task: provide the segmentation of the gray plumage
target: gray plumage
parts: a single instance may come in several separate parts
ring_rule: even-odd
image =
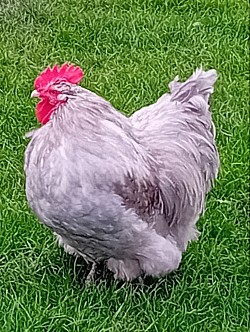
[[[219,158],[215,143],[215,132],[209,109],[208,100],[217,77],[216,72],[212,70],[205,72],[199,68],[185,83],[179,83],[177,78],[170,85],[170,94],[165,94],[154,104],[139,110],[129,118],[116,111],[109,102],[89,91],[78,86],[67,83],[56,84],[55,88],[68,100],[53,113],[49,122],[29,135],[31,139],[25,154],[26,192],[30,206],[40,220],[56,234],[60,243],[69,253],[83,256],[86,260],[95,262],[105,261],[109,269],[114,272],[115,278],[131,280],[142,275],[160,276],[177,269],[181,260],[182,253],[186,248],[189,241],[196,238],[197,234],[195,225],[205,206],[205,197],[217,175],[219,164]]]

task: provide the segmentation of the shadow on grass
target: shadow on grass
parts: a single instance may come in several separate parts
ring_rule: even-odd
[[[144,277],[142,281],[138,279],[128,282],[115,280],[112,272],[107,269],[105,263],[98,263],[92,286],[97,286],[105,284],[105,287],[111,288],[115,291],[125,287],[129,284],[134,291],[144,291],[149,292],[156,289],[160,291],[164,288],[167,293],[177,285],[183,278],[183,271],[179,270],[160,278]],[[72,279],[72,283],[77,283],[77,285],[84,288],[89,286],[85,282],[88,275],[91,269],[92,265],[87,263],[83,258],[70,256],[63,254],[61,257],[64,268],[67,269]]]

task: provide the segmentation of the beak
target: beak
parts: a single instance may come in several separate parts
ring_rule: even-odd
[[[34,90],[31,94],[31,98],[38,98],[39,96],[39,94],[37,90]]]

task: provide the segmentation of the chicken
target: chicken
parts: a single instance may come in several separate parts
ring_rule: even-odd
[[[116,279],[129,280],[148,275],[158,277],[177,269],[189,241],[197,237],[196,223],[205,206],[205,197],[217,175],[219,164],[219,159],[214,136],[214,127],[209,110],[208,100],[217,77],[215,70],[206,71],[198,70],[184,83],[179,83],[177,79],[170,83],[170,94],[165,94],[154,104],[140,110],[129,118],[117,111],[109,102],[92,92],[77,85],[83,77],[82,69],[73,65],[65,64],[61,67],[47,68],[35,81],[35,89],[31,96],[40,98],[35,114],[43,126],[26,135],[31,139],[25,153],[26,195],[31,208],[43,224],[52,230],[66,251],[83,257],[89,262],[97,263],[103,260]]]

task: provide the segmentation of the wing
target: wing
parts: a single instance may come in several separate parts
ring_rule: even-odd
[[[157,233],[164,236],[168,233],[173,224],[178,224],[181,220],[183,209],[182,205],[186,205],[185,198],[178,194],[178,188],[168,179],[164,179],[164,187],[162,190],[162,185],[159,178],[155,175],[150,178],[135,177],[131,175],[127,175],[122,183],[118,183],[114,184],[114,192],[121,197],[123,206],[127,209],[132,209],[138,215],[140,219],[146,222],[157,231]]]

